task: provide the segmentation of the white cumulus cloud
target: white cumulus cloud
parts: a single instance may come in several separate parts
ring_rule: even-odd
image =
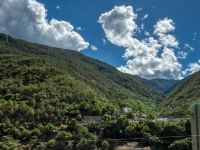
[[[123,56],[127,61],[126,65],[118,67],[120,71],[134,75],[138,75],[144,78],[149,79],[157,78],[168,79],[178,79],[182,78],[181,72],[182,70],[182,65],[178,62],[178,58],[175,54],[174,49],[178,47],[179,44],[175,37],[169,33],[175,30],[175,26],[174,22],[170,19],[166,18],[158,21],[154,28],[154,33],[158,38],[149,37],[150,33],[148,33],[148,37],[142,40],[135,38],[135,33],[139,28],[136,23],[137,15],[133,10],[132,6],[116,6],[108,12],[102,14],[99,18],[99,22],[101,23],[107,39],[112,43],[118,46],[125,47],[125,52]]]
[[[199,61],[195,63],[191,63],[189,64],[187,69],[182,72],[183,74],[183,75],[187,76],[185,75],[190,75],[196,72],[200,71],[200,58]]]
[[[133,9],[131,6],[125,7],[126,6],[121,6],[119,7],[115,6],[114,9],[101,15],[99,19],[99,23],[101,23],[104,30],[106,34],[107,39],[112,43],[117,45],[126,47],[128,43],[128,46],[132,41],[132,37],[137,28],[137,26],[135,22],[132,20],[136,19],[137,16],[134,12],[133,14]]]
[[[171,32],[175,30],[175,22],[174,24],[173,20],[166,18],[162,20],[159,20],[154,27],[154,34],[156,34],[159,38],[159,40],[164,46],[169,47],[173,47],[178,48],[179,43],[178,42],[174,36],[169,34]]]
[[[155,29],[154,33],[158,35],[158,36],[162,36],[166,34],[167,33],[171,32],[175,30],[175,24],[172,19],[164,18],[166,19],[161,20],[160,19],[154,27]]]
[[[72,49],[78,51],[85,49],[89,46],[89,43],[84,40],[82,36],[78,33],[74,31],[74,27],[68,22],[64,21],[59,21],[55,19],[48,21],[47,18],[47,11],[42,3],[35,0],[0,0],[0,32],[6,33],[18,38],[24,39],[29,41],[48,45],[63,48]]]

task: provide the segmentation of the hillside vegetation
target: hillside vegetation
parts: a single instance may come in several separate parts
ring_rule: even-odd
[[[121,138],[125,139],[130,138],[145,138],[139,143],[145,146],[150,146],[156,149],[171,150],[184,146],[191,147],[191,138],[180,138],[165,140],[158,138],[163,136],[178,135],[181,137],[185,137],[190,134],[190,121],[174,123],[166,123],[154,122],[147,119],[152,119],[156,107],[166,96],[148,87],[137,77],[121,73],[111,66],[96,60],[87,57],[77,52],[68,50],[59,49],[31,43],[9,37],[7,42],[5,34],[0,34],[0,132],[0,149],[5,150],[15,149],[26,150],[94,150],[98,149],[103,150],[113,149],[112,145],[105,139],[114,138]],[[81,123],[85,116],[97,116],[102,116],[102,122],[91,122],[85,125]],[[142,112],[146,114],[146,120],[142,120],[135,123],[127,121],[135,116],[138,112]],[[125,114],[119,114],[118,111],[125,107],[132,108],[132,112]]]
[[[21,40],[17,40],[9,37],[9,43],[6,43],[5,39],[5,35],[2,34],[0,37],[0,49],[2,53],[29,57],[30,58],[40,59],[41,61],[52,62],[47,68],[53,66],[62,71],[66,74],[74,77],[75,79],[85,83],[98,93],[104,97],[110,99],[116,100],[129,99],[138,99],[144,102],[160,102],[165,97],[161,93],[157,92],[146,86],[140,81],[135,77],[130,75],[121,73],[113,67],[97,60],[92,59],[81,54],[81,53],[69,50],[58,49],[36,44],[32,44]]]
[[[49,123],[49,122],[58,124],[67,120],[71,113],[77,115],[102,115],[108,113],[114,113],[118,108],[127,106],[132,108],[136,112],[140,111],[151,114],[153,107],[165,97],[163,95],[147,87],[134,77],[121,73],[111,66],[96,60],[87,57],[77,52],[68,50],[58,49],[36,44],[32,44],[27,42],[9,37],[7,42],[5,35],[1,34],[0,39],[0,107],[1,119],[9,118],[11,122],[28,123],[43,123]]]
[[[185,79],[184,80],[170,96],[163,102],[162,107],[162,108],[165,112],[166,110],[171,111],[180,111],[182,110],[183,112],[189,110],[191,105],[195,103],[199,103],[200,101],[200,72],[197,72],[190,76]]]

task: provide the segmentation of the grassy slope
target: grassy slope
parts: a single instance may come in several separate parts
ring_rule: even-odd
[[[162,106],[163,110],[178,110],[182,109],[185,110],[187,109],[194,103],[200,102],[200,72],[198,72],[190,76],[183,81],[181,85],[179,85],[175,91],[163,102]]]

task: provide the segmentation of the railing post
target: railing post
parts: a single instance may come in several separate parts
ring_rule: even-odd
[[[193,106],[192,119],[192,125],[191,123],[192,127],[192,150],[200,150],[200,104],[196,104]]]

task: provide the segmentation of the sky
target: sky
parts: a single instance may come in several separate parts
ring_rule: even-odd
[[[28,41],[67,49],[71,49],[93,58],[103,61],[115,67],[120,71],[148,79],[160,78],[165,79],[181,79],[195,72],[200,70],[200,18],[199,0],[110,0],[22,0],[0,0],[0,32],[6,33],[18,38],[24,39]]]

